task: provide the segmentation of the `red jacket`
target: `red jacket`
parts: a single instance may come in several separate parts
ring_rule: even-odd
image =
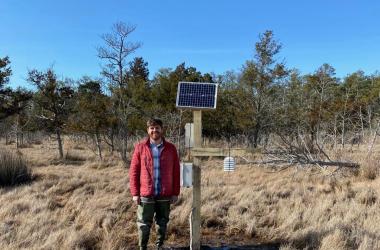
[[[148,197],[154,195],[153,158],[150,146],[150,139],[148,138],[135,145],[135,148],[130,166],[129,174],[130,182],[130,189],[132,196],[141,196]],[[180,192],[180,164],[176,148],[173,144],[163,140],[163,148],[161,152],[160,159],[161,190],[160,196],[166,197],[173,196],[178,196]]]

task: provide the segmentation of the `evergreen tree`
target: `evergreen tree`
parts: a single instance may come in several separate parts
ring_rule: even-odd
[[[74,92],[73,88],[70,86],[68,81],[62,81],[58,80],[56,75],[52,69],[49,69],[44,72],[35,70],[30,70],[28,73],[28,81],[35,85],[37,89],[34,100],[36,115],[41,125],[41,129],[56,133],[59,153],[59,157],[63,159],[63,154],[62,133],[67,126],[68,118],[72,110],[72,99]]]
[[[105,132],[112,122],[109,120],[110,116],[107,111],[111,100],[103,94],[101,87],[101,83],[86,77],[79,82],[78,90],[75,94],[75,104],[70,119],[70,127],[75,131],[88,134],[93,137],[98,153],[99,158],[102,159],[101,140],[101,134]]]
[[[273,113],[271,107],[273,99],[274,88],[288,73],[283,63],[278,63],[275,57],[279,52],[282,46],[274,39],[272,31],[267,31],[259,36],[259,40],[255,45],[255,59],[247,61],[243,68],[241,82],[246,89],[250,93],[250,97],[249,101],[253,115],[251,128],[252,145],[256,148],[263,134],[271,130],[272,117]]]
[[[145,129],[146,116],[150,116],[150,111],[152,107],[151,102],[151,90],[150,86],[149,77],[148,63],[144,61],[143,57],[135,57],[133,61],[129,63],[128,80],[128,97],[131,101],[131,105],[135,108],[136,112],[132,113],[128,121],[129,130],[133,131]]]
[[[10,117],[13,122],[15,130],[14,132],[16,136],[16,147],[17,149],[22,141],[22,129],[26,122],[25,108],[26,108],[32,96],[31,92],[24,89],[20,88],[14,91],[10,88],[5,85],[9,83],[9,78],[12,73],[10,66],[10,61],[8,57],[3,57],[5,58],[0,58],[0,121]]]
[[[333,112],[332,105],[334,98],[334,94],[335,90],[338,85],[338,80],[335,76],[335,69],[328,64],[323,64],[314,74],[306,75],[305,77],[306,81],[305,88],[306,94],[305,103],[305,107],[307,111],[306,119],[308,126],[308,130],[310,134],[312,142],[316,142],[318,144],[320,139],[320,135],[322,131],[327,131],[329,126],[332,124],[327,121],[331,121],[333,118]]]
[[[9,77],[11,76],[12,72],[11,68],[10,67],[10,62],[9,57],[3,57],[5,58],[0,58],[0,94],[4,94],[6,90],[5,87],[5,86],[9,81]]]
[[[5,58],[0,58],[0,120],[4,119],[10,116],[15,114],[19,114],[24,108],[26,103],[31,97],[31,93],[25,90],[21,89],[21,88],[13,92],[12,89],[6,86],[9,82],[9,78],[12,73],[10,66],[10,61],[8,57],[3,57]]]
[[[210,74],[203,75],[194,67],[186,67],[185,63],[182,63],[176,67],[174,71],[170,68],[162,69],[156,74],[153,80],[152,92],[153,98],[153,102],[160,107],[161,112],[176,112],[176,107],[175,107],[177,92],[178,83],[181,81],[190,82],[214,82]]]

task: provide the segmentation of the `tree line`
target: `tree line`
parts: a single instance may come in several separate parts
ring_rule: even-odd
[[[276,135],[288,141],[298,140],[300,134],[312,150],[315,146],[328,144],[335,148],[365,138],[366,131],[375,131],[379,125],[380,97],[380,74],[367,75],[362,71],[354,72],[341,79],[336,77],[334,68],[328,64],[323,64],[312,73],[303,75],[296,69],[287,67],[279,56],[281,45],[275,38],[272,31],[266,31],[260,35],[255,45],[252,59],[244,62],[240,71],[228,71],[223,74],[205,73],[183,63],[173,68],[162,68],[149,80],[148,63],[141,57],[128,58],[140,47],[142,43],[129,41],[129,35],[135,30],[135,26],[117,22],[110,33],[102,36],[103,46],[97,48],[98,57],[103,64],[100,78],[85,76],[78,80],[59,78],[53,68],[42,70],[33,69],[28,71],[27,79],[35,88],[34,92],[19,88],[15,90],[7,86],[12,72],[10,59],[6,56],[0,59],[0,123],[2,136],[6,137],[11,131],[18,147],[22,142],[23,134],[27,132],[44,131],[55,136],[58,144],[59,154],[63,159],[62,134],[84,134],[90,137],[96,146],[98,156],[102,158],[101,144],[109,146],[110,151],[118,151],[126,163],[128,140],[131,136],[144,134],[146,117],[162,117],[168,127],[166,132],[169,137],[175,138],[183,134],[184,123],[191,122],[192,117],[190,112],[176,109],[175,104],[178,81],[219,82],[217,109],[203,114],[203,135],[212,138],[228,138],[242,136],[247,140],[249,146],[255,148],[267,145],[271,136]]]

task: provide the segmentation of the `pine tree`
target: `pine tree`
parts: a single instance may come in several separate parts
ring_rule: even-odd
[[[41,125],[41,129],[56,133],[60,160],[64,158],[63,152],[62,133],[67,126],[68,118],[72,110],[72,100],[74,91],[67,81],[62,81],[58,80],[56,75],[52,69],[49,69],[44,72],[35,70],[30,70],[28,73],[28,81],[35,85],[37,89],[37,91],[34,97],[34,101],[37,119],[39,119]]]
[[[271,105],[273,100],[273,92],[274,88],[288,73],[285,67],[284,63],[277,63],[276,56],[279,52],[282,46],[274,39],[272,31],[267,31],[259,36],[259,40],[255,45],[255,59],[247,61],[243,68],[241,82],[249,93],[251,97],[249,101],[251,106],[251,110],[254,115],[252,118],[252,141],[253,147],[257,147],[263,133],[268,133],[271,123],[272,112]]]
[[[78,90],[75,94],[75,104],[73,108],[73,111],[70,117],[70,128],[75,131],[88,134],[93,137],[97,150],[99,158],[102,159],[101,140],[101,134],[105,132],[112,122],[108,119],[111,117],[108,113],[108,109],[110,102],[109,97],[105,96],[102,91],[100,82],[88,78],[84,78],[79,82]]]

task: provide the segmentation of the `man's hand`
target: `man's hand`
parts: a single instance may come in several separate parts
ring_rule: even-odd
[[[134,200],[135,204],[140,205],[141,199],[140,201],[140,196],[133,196],[133,202]]]
[[[173,204],[177,202],[178,200],[178,196],[171,196],[170,201],[171,204]]]

